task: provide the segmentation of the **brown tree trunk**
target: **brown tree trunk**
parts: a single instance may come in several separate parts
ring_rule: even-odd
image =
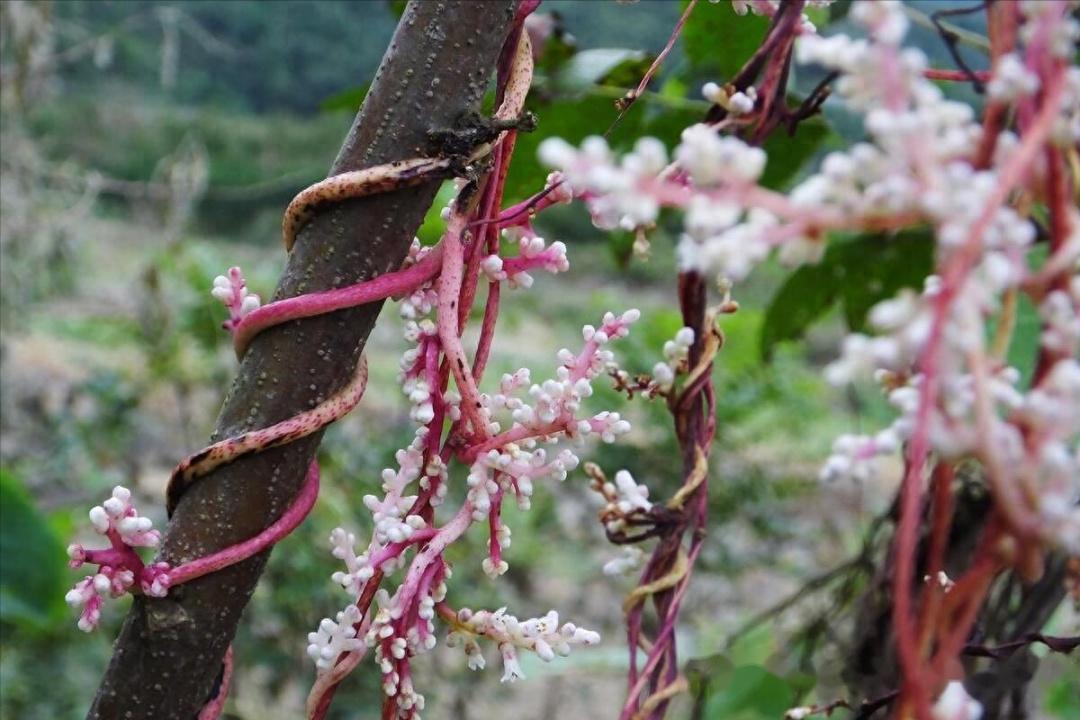
[[[478,107],[512,21],[517,0],[412,0],[403,15],[362,108],[331,170],[331,174],[429,153],[428,132],[435,128],[449,128],[464,111]],[[98,719],[192,719],[213,691],[224,655],[268,557],[268,552],[172,590],[166,599],[136,598],[121,630],[112,659],[87,717]],[[245,357],[216,424],[214,440],[276,423],[327,398],[349,380],[382,303],[277,326],[258,336]],[[363,281],[398,267],[440,184],[431,182],[414,188],[342,203],[326,209],[300,233],[274,296],[278,299]],[[173,564],[202,556],[253,536],[273,521],[295,496],[322,435],[318,433],[295,443],[245,458],[222,467],[193,486],[184,496],[167,530],[160,558]],[[295,628],[298,644],[307,629]],[[366,9],[355,5],[358,23]]]

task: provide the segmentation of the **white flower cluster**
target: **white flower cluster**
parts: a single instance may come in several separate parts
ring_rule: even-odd
[[[543,237],[522,233],[519,228],[508,228],[502,231],[504,236],[513,239],[516,235],[519,245],[519,254],[516,258],[507,259],[495,254],[487,256],[481,263],[481,268],[490,280],[505,281],[512,288],[528,288],[532,286],[534,278],[526,271],[537,267],[553,274],[567,271],[570,267],[564,242],[557,241],[546,247]]]
[[[766,155],[761,148],[750,146],[738,138],[720,135],[709,125],[703,123],[693,125],[683,130],[679,144],[675,151],[675,159],[679,167],[688,173],[696,188],[707,188],[726,184],[739,185],[752,184],[759,179],[765,167]]]
[[[401,672],[407,669],[409,658],[433,649],[437,643],[433,621],[435,614],[435,605],[445,599],[446,589],[445,581],[451,574],[448,568],[444,577],[419,599],[415,620],[403,637],[400,631],[400,625],[404,615],[404,607],[396,595],[393,599],[385,589],[380,589],[375,596],[378,609],[364,637],[364,643],[375,650],[375,659],[382,673],[384,694],[394,699],[401,717],[414,717],[413,712],[424,709],[425,697],[416,691],[408,674]]]
[[[530,499],[533,492],[533,481],[549,477],[561,481],[580,463],[577,455],[568,449],[563,449],[549,463],[545,449],[535,447],[535,441],[527,440],[520,444],[510,443],[497,450],[493,449],[481,455],[472,466],[467,481],[470,488],[468,499],[473,504],[473,519],[482,520],[490,510],[492,496],[500,490],[515,492],[520,510],[527,510],[531,505]]]
[[[736,90],[729,86],[721,86],[714,82],[708,82],[703,85],[701,92],[703,97],[707,100],[722,107],[734,116],[746,115],[753,111],[757,100],[757,91],[752,85],[744,91]]]
[[[986,87],[991,98],[1004,102],[1013,103],[1025,97],[1032,95],[1038,90],[1040,85],[1038,76],[1025,67],[1023,60],[1014,52],[1005,54],[998,58],[993,77]]]
[[[1048,540],[1072,549],[1080,545],[1080,466],[1075,448],[1080,432],[1080,375],[1076,358],[1080,341],[1080,280],[1034,293],[1042,322],[1041,349],[1048,360],[1030,391],[1020,389],[1018,371],[1004,366],[987,348],[987,323],[1007,310],[1001,298],[1028,290],[1040,278],[1029,262],[1038,229],[1019,204],[1012,205],[1021,153],[1032,151],[1010,130],[998,134],[989,163],[974,161],[985,131],[969,105],[947,99],[935,84],[924,77],[929,62],[920,50],[900,47],[910,23],[899,1],[855,2],[848,17],[868,31],[865,39],[802,33],[796,42],[796,60],[839,71],[835,96],[863,116],[868,141],[826,156],[817,170],[785,195],[757,186],[766,162],[763,152],[704,124],[686,128],[674,153],[674,165],[662,168],[663,151],[644,141],[620,164],[602,141],[591,139],[578,151],[560,141],[549,141],[541,160],[560,169],[606,228],[616,216],[625,227],[654,220],[659,207],[676,206],[686,211],[679,251],[680,267],[740,280],[779,246],[782,262],[811,262],[820,259],[828,231],[931,226],[937,243],[935,258],[941,276],[929,276],[921,293],[907,290],[873,308],[868,320],[876,335],[853,334],[844,340],[842,357],[826,369],[826,378],[837,385],[872,376],[884,382],[899,418],[877,434],[840,436],[822,472],[823,479],[871,478],[880,456],[894,453],[911,438],[925,411],[931,449],[945,459],[976,455],[1008,475],[997,483],[1022,483]],[[1020,50],[999,59],[988,84],[992,99],[1024,108],[1036,94],[1057,105],[1048,141],[1066,149],[1080,141],[1080,67],[1062,71],[1050,58],[1071,58],[1080,27],[1061,3],[1024,3]],[[1080,213],[1066,203],[1068,237],[1058,239],[1052,265],[1071,268],[1080,252]],[[1029,187],[1039,188],[1049,179],[1047,163],[1037,152],[1023,172]],[[914,370],[933,340],[935,353],[932,396]],[[778,5],[770,0],[735,2],[736,10],[772,16]],[[712,83],[703,89],[706,97],[727,107],[735,96],[730,89]],[[659,364],[653,373],[661,384],[673,378]],[[1064,71],[1064,86],[1048,84],[1047,76]],[[746,92],[737,105],[745,109],[753,99]],[[931,398],[930,407],[919,410],[924,395]]]
[[[604,482],[600,489],[607,502],[601,513],[601,517],[604,521],[606,529],[612,533],[619,533],[627,528],[626,519],[633,514],[640,512],[649,512],[652,508],[652,503],[648,500],[649,488],[643,484],[638,484],[628,470],[621,470],[616,473],[614,482]]]
[[[102,535],[106,535],[113,531],[117,533],[124,544],[134,547],[156,547],[161,539],[160,532],[153,529],[152,519],[140,515],[132,503],[130,490],[122,486],[115,486],[111,495],[102,505],[93,507],[89,512],[89,519],[96,532]]]
[[[457,624],[447,638],[447,644],[452,647],[461,645],[466,653],[469,668],[476,670],[485,668],[485,662],[475,638],[485,636],[498,644],[503,661],[504,672],[502,682],[512,681],[525,677],[518,660],[518,650],[533,651],[542,661],[549,662],[557,656],[566,657],[571,653],[573,646],[589,646],[598,644],[601,638],[598,633],[566,623],[559,627],[559,615],[554,609],[542,617],[520,621],[515,617],[506,613],[506,607],[493,611],[478,611],[474,613],[468,609],[462,609],[457,614]]]
[[[607,370],[618,369],[606,343],[626,336],[641,313],[632,309],[618,316],[607,312],[600,327],[584,327],[585,345],[579,356],[563,349],[554,379],[533,385],[527,368],[503,376],[496,393],[479,395],[477,411],[487,435],[497,438],[474,456],[468,477],[467,510],[453,532],[460,532],[470,522],[489,520],[494,542],[481,567],[492,578],[508,570],[500,552],[511,544],[511,530],[496,513],[507,493],[513,493],[521,509],[528,509],[535,480],[546,476],[562,480],[578,465],[578,456],[566,448],[553,454],[537,445],[567,437],[580,441],[593,434],[608,442],[629,431],[629,423],[613,412],[602,412],[586,418],[578,417],[584,399],[592,395],[592,380]],[[447,467],[433,448],[431,432],[438,432],[440,412],[453,422],[462,418],[460,393],[447,390],[440,399],[433,394],[437,369],[430,365],[439,353],[441,339],[431,315],[438,303],[429,283],[403,300],[406,340],[413,344],[402,357],[399,379],[411,405],[410,418],[418,426],[412,442],[396,454],[398,467],[383,470],[383,496],[365,495],[364,504],[373,515],[374,529],[367,550],[357,553],[357,536],[340,527],[329,537],[333,555],[344,563],[346,569],[334,573],[331,579],[355,597],[378,572],[391,573],[409,564],[409,547],[438,538],[448,527],[432,528],[419,514],[408,514],[423,494],[432,507],[439,505],[447,493]],[[383,588],[374,595],[380,608],[361,634],[364,646],[373,647],[382,672],[384,693],[393,698],[400,717],[414,717],[425,701],[412,685],[409,658],[434,647],[434,607],[444,599],[449,570],[440,556],[426,558],[422,552],[412,557],[413,566],[393,597]],[[532,284],[526,270],[538,267],[558,273],[568,267],[563,243],[546,244],[526,229],[519,236],[521,254],[508,260],[492,256],[483,261],[484,270],[494,278],[522,286]],[[340,654],[362,649],[353,629],[360,617],[351,605],[336,620],[324,619],[318,630],[310,635],[308,652],[322,671],[331,668]],[[552,648],[559,652],[573,643],[594,643],[594,635],[567,624],[557,635],[543,629],[542,621],[528,621],[520,633],[514,629],[500,645],[513,651],[514,642],[526,642],[543,656]],[[510,415],[513,425],[500,436],[501,424],[493,415],[498,412]],[[415,242],[407,266],[421,261],[427,252]]]
[[[406,320],[416,320],[429,315],[437,305],[437,293],[434,288],[433,280],[424,283],[406,297],[394,298],[400,300],[399,311],[402,318]],[[431,252],[431,248],[422,245],[418,238],[414,238],[403,263],[402,269],[412,266],[419,262]],[[406,333],[409,333],[409,326],[406,322]]]
[[[931,717],[935,720],[980,720],[983,713],[983,706],[968,694],[962,682],[954,680],[948,683],[931,708]]]
[[[1048,293],[1039,307],[1039,315],[1043,322],[1043,329],[1040,342],[1047,350],[1065,356],[1075,356],[1080,353],[1080,316],[1074,308],[1080,307],[1080,274],[1072,278],[1068,291],[1062,290],[1054,290]]]
[[[1045,0],[1022,0],[1020,7],[1027,20],[1020,28],[1020,38],[1026,45],[1035,41],[1039,32],[1044,29],[1048,35],[1046,42],[1052,56],[1067,60],[1073,58],[1080,38],[1080,22],[1076,18],[1074,12],[1061,15],[1057,12],[1062,4],[1071,11],[1077,10],[1076,0],[1070,0],[1066,3],[1049,2]],[[1047,18],[1051,21],[1040,27],[1039,20]]]
[[[538,151],[541,162],[561,170],[564,182],[572,188],[574,195],[585,199],[595,225],[603,229],[647,227],[655,223],[660,209],[660,204],[653,190],[657,175],[664,171],[668,163],[667,153],[662,143],[654,138],[644,137],[637,141],[632,152],[625,155],[617,166],[611,150],[603,137],[591,136],[583,141],[580,152],[561,138],[547,138],[540,144]]]
[[[425,521],[417,515],[404,515],[418,498],[414,495],[403,495],[408,486],[419,478],[422,470],[423,454],[422,447],[427,432],[418,432],[412,444],[406,448],[397,450],[395,457],[399,464],[399,469],[386,468],[382,471],[383,489],[385,496],[381,499],[371,494],[365,495],[363,501],[368,510],[372,512],[375,525],[374,540],[380,544],[405,542],[417,531],[426,527]],[[430,463],[427,478],[433,474],[441,477],[441,472],[433,467],[434,463]]]
[[[260,299],[258,295],[249,291],[239,266],[230,268],[227,275],[219,275],[214,278],[211,292],[212,296],[224,304],[230,314],[230,320],[225,322],[231,330],[244,317],[260,306]]]
[[[140,547],[157,547],[161,538],[160,532],[153,528],[151,519],[139,515],[131,500],[131,491],[122,486],[116,486],[107,500],[89,511],[89,519],[94,530],[109,539],[111,548],[102,550],[88,549],[77,543],[69,545],[67,550],[70,568],[78,568],[88,563],[100,565],[97,572],[78,582],[65,596],[66,603],[74,608],[83,608],[77,626],[86,633],[93,630],[99,622],[104,597],[119,597],[130,591],[137,581],[145,594],[155,597],[164,597],[168,589],[168,566],[162,563],[145,566],[133,548]]]
[[[731,276],[741,278],[768,254],[770,245],[763,241],[765,231],[779,223],[774,214],[755,208],[746,215],[735,198],[716,197],[711,190],[735,192],[754,184],[762,174],[766,160],[764,151],[733,137],[720,135],[703,123],[683,130],[681,142],[674,152],[676,165],[693,183],[692,188],[670,179],[666,153],[659,141],[649,138],[640,139],[633,150],[617,166],[604,139],[596,137],[586,138],[579,152],[563,140],[551,137],[540,146],[540,160],[561,170],[577,195],[584,199],[598,228],[609,229],[617,226],[630,229],[654,224],[662,204],[672,204],[687,207],[686,231],[678,249],[683,267],[724,268]]]
[[[564,448],[550,461],[547,452],[536,446],[539,440],[554,443],[563,435],[579,442],[594,434],[609,443],[630,430],[630,424],[616,412],[603,411],[587,419],[577,418],[583,400],[593,394],[592,382],[602,371],[614,367],[614,355],[603,348],[609,341],[628,335],[630,325],[641,316],[637,310],[629,310],[619,316],[607,312],[599,329],[590,325],[582,328],[586,346],[579,356],[564,348],[558,355],[561,365],[557,368],[556,377],[529,387],[528,394],[531,404],[518,396],[530,380],[530,372],[524,368],[502,377],[498,394],[481,396],[483,415],[493,432],[498,432],[502,426],[491,418],[494,410],[510,410],[513,423],[508,433],[523,439],[506,443],[479,455],[470,468],[467,499],[471,503],[473,520],[481,521],[489,514],[496,497],[513,492],[520,509],[530,508],[534,480],[551,476],[560,481],[579,464],[579,457],[572,451]],[[505,561],[488,557],[483,562],[484,571],[494,578],[509,569]],[[509,528],[501,524],[497,529],[500,547],[508,547],[510,542]]]
[[[559,139],[549,139],[541,146],[541,161],[561,169],[577,195],[584,197],[599,227],[639,227],[653,223],[661,205],[672,204],[686,208],[685,231],[679,246],[680,265],[741,280],[780,243],[782,260],[794,263],[816,261],[823,251],[822,233],[814,228],[821,217],[840,225],[911,213],[945,225],[942,238],[962,241],[997,178],[993,171],[975,172],[966,161],[977,145],[982,130],[968,105],[946,99],[939,88],[922,78],[928,60],[918,49],[897,49],[909,24],[898,2],[856,3],[851,16],[871,29],[873,41],[835,35],[825,38],[810,34],[798,38],[797,60],[841,71],[836,93],[853,109],[866,113],[866,127],[874,143],[858,143],[850,151],[830,153],[819,171],[794,188],[786,202],[759,207],[743,191],[759,179],[765,164],[765,152],[703,124],[687,128],[674,154],[676,165],[688,175],[691,187],[679,186],[666,164],[665,153],[655,140],[644,139],[618,164],[603,139],[587,138],[579,151]],[[1031,225],[1004,207],[988,234],[1001,237],[999,254],[986,271],[1015,275],[1023,269],[1014,249],[1025,246],[1033,235]],[[1030,88],[1031,83],[1017,78],[1017,64],[1005,59],[994,74],[999,86]],[[1080,127],[1079,102],[1064,102],[1063,135],[1071,137],[1073,126]],[[726,90],[712,83],[704,88],[707,98],[731,104]],[[1080,73],[1071,71],[1069,86],[1080,101]],[[894,82],[882,82],[886,66],[896,66]]]
[[[686,366],[689,350],[693,344],[695,337],[694,329],[688,327],[683,327],[676,334],[672,340],[665,342],[663,349],[665,361],[656,363],[651,371],[653,380],[659,388],[666,391],[672,387],[677,373],[686,370]]]
[[[569,435],[586,436],[592,432],[600,432],[605,442],[613,442],[615,437],[630,430],[629,423],[620,419],[618,413],[603,413],[590,420],[574,420],[583,400],[592,395],[592,381],[605,370],[615,366],[613,353],[602,348],[611,340],[626,337],[629,333],[629,326],[641,316],[638,310],[631,309],[619,316],[606,312],[600,330],[589,325],[583,326],[583,337],[586,343],[585,349],[577,357],[564,347],[557,355],[561,365],[557,368],[556,377],[530,387],[528,393],[534,405],[523,404],[512,412],[514,423],[527,428],[541,429],[560,420]]]
[[[105,566],[92,576],[88,576],[74,586],[65,596],[66,603],[73,608],[83,608],[77,624],[78,628],[87,633],[95,629],[100,621],[102,601],[104,597],[109,596],[115,598],[124,595],[134,583],[135,579],[134,573],[129,570],[117,570],[109,566]]]
[[[360,610],[354,605],[350,604],[341,612],[337,613],[336,621],[325,617],[320,623],[318,630],[308,634],[307,653],[321,672],[333,667],[339,655],[363,647],[363,641],[357,638],[357,632],[354,626],[362,620]]]
[[[896,433],[892,428],[888,428],[873,436],[845,434],[838,437],[833,444],[832,453],[820,471],[820,480],[825,481],[833,481],[845,478],[850,478],[857,481],[866,481],[875,477],[877,468],[873,461],[879,456],[892,454],[898,451],[899,443]]]
[[[369,553],[355,554],[356,536],[340,527],[333,529],[330,536],[331,552],[334,557],[343,561],[346,566],[346,572],[338,571],[332,574],[332,580],[343,587],[352,595],[359,595],[362,590],[364,583],[374,575],[375,569],[370,563]]]

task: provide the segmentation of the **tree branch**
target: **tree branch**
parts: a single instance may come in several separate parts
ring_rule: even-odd
[[[430,153],[428,131],[451,126],[464,111],[478,107],[514,16],[515,0],[414,2],[404,12],[364,103],[334,163],[331,174]],[[212,693],[227,649],[267,559],[268,552],[172,590],[166,599],[137,597],[116,641],[115,652],[87,718],[98,719],[192,719]],[[382,303],[376,303],[271,328],[255,338],[221,410],[213,438],[218,439],[281,421],[333,394],[350,378]],[[318,215],[300,234],[274,297],[278,299],[358,282],[398,268],[440,184],[432,182],[410,189],[336,204]],[[171,520],[160,557],[174,566],[252,537],[272,522],[287,506],[299,488],[321,438],[321,432],[291,444],[237,460],[199,481],[184,496]]]

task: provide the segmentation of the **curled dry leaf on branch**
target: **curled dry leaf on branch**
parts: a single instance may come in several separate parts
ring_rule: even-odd
[[[843,434],[822,464],[822,481],[873,478],[882,456],[900,455],[904,471],[891,559],[891,619],[899,671],[886,700],[900,717],[974,720],[984,709],[965,684],[961,656],[971,652],[972,627],[996,577],[1009,571],[1030,582],[1041,577],[1048,553],[1080,554],[1080,362],[1080,214],[1076,207],[1080,103],[1080,69],[1070,64],[1079,29],[1066,1],[988,4],[991,63],[982,113],[947,97],[934,81],[980,79],[930,67],[923,52],[903,45],[910,21],[899,2],[855,2],[849,15],[859,35],[820,35],[803,11],[830,3],[734,0],[735,11],[769,17],[769,31],[741,71],[702,88],[713,108],[672,147],[645,136],[620,158],[599,135],[576,145],[553,137],[540,145],[540,160],[552,169],[546,187],[518,205],[503,208],[503,190],[534,68],[528,23],[536,2],[521,2],[498,63],[496,129],[468,148],[335,176],[299,195],[284,219],[287,249],[316,207],[458,175],[458,194],[444,211],[445,233],[434,248],[414,242],[401,269],[362,283],[261,305],[236,267],[212,282],[241,358],[260,333],[287,322],[391,298],[399,299],[406,349],[398,376],[416,433],[381,476],[381,492],[360,498],[373,517],[369,539],[341,527],[330,535],[331,554],[345,564],[332,577],[350,598],[343,610],[308,635],[308,652],[318,671],[307,706],[310,717],[325,717],[334,689],[370,650],[381,677],[384,718],[418,718],[426,703],[411,661],[436,646],[439,621],[473,670],[485,667],[485,644],[498,650],[505,682],[522,678],[521,652],[545,661],[600,642],[599,634],[561,621],[556,610],[523,621],[506,610],[455,608],[447,549],[475,524],[488,535],[481,567],[493,580],[506,573],[511,531],[501,513],[507,500],[527,511],[536,485],[564,480],[579,466],[579,447],[589,441],[615,442],[631,428],[617,412],[584,410],[597,382],[668,405],[680,451],[679,489],[661,498],[648,479],[586,463],[607,538],[626,549],[603,572],[640,574],[624,604],[630,649],[627,696],[619,718],[661,718],[688,682],[681,670],[674,629],[708,529],[709,458],[718,421],[711,365],[724,344],[723,317],[738,311],[737,283],[774,255],[789,266],[819,262],[833,233],[926,230],[934,237],[933,269],[921,286],[876,303],[868,315],[873,334],[848,334],[825,375],[836,385],[873,380],[897,411],[893,423],[873,434]],[[666,207],[682,213],[676,284],[683,327],[658,352],[652,374],[633,376],[620,367],[612,350],[641,316],[635,309],[610,312],[583,330],[581,348],[558,350],[552,376],[537,383],[528,367],[484,383],[503,290],[527,290],[539,274],[569,271],[568,248],[539,236],[532,220],[550,206],[583,203],[597,228],[650,232]],[[101,566],[68,594],[85,630],[96,624],[103,596],[139,592],[154,596],[263,551],[301,522],[318,492],[318,466],[312,463],[302,491],[278,521],[249,541],[173,566],[160,561],[145,565],[134,549],[159,539],[122,487],[89,517],[111,549],[70,548],[72,563]],[[169,510],[211,469],[317,432],[359,403],[367,377],[362,359],[351,383],[302,414],[222,441],[180,463],[170,485]],[[827,100],[862,116],[866,139],[824,156],[816,169],[785,193],[760,184],[771,158],[761,145],[773,132],[793,132]],[[957,466],[977,463],[990,491],[989,515],[961,572],[945,575]],[[1028,378],[1005,363],[1019,295],[1036,304],[1042,324],[1036,364]],[[824,68],[829,82],[797,106],[787,105],[791,64]],[[475,306],[483,307],[476,344],[467,353],[462,334]],[[788,718],[830,711],[839,704],[791,708]],[[203,708],[207,718],[221,711],[224,687]],[[465,489],[458,506],[447,508],[453,483]],[[1071,650],[1070,643],[1038,636],[1051,649]],[[928,541],[919,559],[919,534],[925,523]]]

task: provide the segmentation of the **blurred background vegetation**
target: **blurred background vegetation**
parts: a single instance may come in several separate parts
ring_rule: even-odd
[[[325,175],[394,29],[401,2],[3,2],[2,13],[0,348],[0,648],[0,718],[82,718],[105,664],[126,603],[114,603],[94,635],[79,634],[62,594],[80,575],[67,569],[63,546],[86,533],[85,512],[119,482],[136,490],[146,511],[163,524],[162,492],[172,464],[205,441],[235,366],[209,287],[213,277],[232,264],[242,264],[254,289],[268,296],[284,262],[278,230],[282,208],[296,191]],[[735,291],[743,309],[723,321],[727,342],[716,366],[720,434],[713,454],[710,537],[685,606],[680,651],[691,663],[701,718],[777,718],[791,704],[833,700],[841,693],[846,609],[865,583],[865,563],[832,575],[790,611],[750,627],[746,621],[815,577],[859,555],[866,532],[891,500],[893,485],[820,487],[817,467],[838,432],[878,424],[887,410],[873,393],[828,390],[818,373],[845,324],[858,324],[869,302],[907,283],[888,270],[929,259],[915,241],[900,260],[855,259],[869,289],[838,296],[822,276],[768,266]],[[575,474],[560,486],[539,488],[530,513],[508,512],[514,535],[509,574],[495,585],[478,571],[483,537],[474,532],[459,549],[450,599],[457,606],[508,607],[522,617],[555,609],[604,634],[603,647],[548,666],[525,663],[528,681],[502,687],[496,671],[469,673],[460,653],[442,648],[417,662],[418,683],[428,689],[428,718],[485,718],[512,706],[519,718],[611,716],[624,688],[625,654],[618,607],[630,581],[604,578],[599,567],[616,552],[605,543],[583,475]],[[373,379],[362,407],[329,431],[321,449],[324,492],[309,522],[277,548],[236,641],[238,670],[229,710],[236,718],[297,718],[313,672],[303,650],[306,633],[346,601],[328,579],[338,563],[326,552],[329,529],[341,524],[364,536],[371,531],[360,502],[412,431],[395,379],[402,341],[394,306],[388,306],[369,344]],[[572,271],[506,297],[493,371],[529,366],[539,378],[555,365],[554,350],[577,343],[581,326],[609,310],[640,307],[644,321],[615,350],[630,370],[647,371],[677,328],[671,218],[652,234],[648,259],[634,255],[632,236],[599,234],[579,208],[563,208],[543,218],[541,231],[569,243]],[[617,117],[612,102],[633,85],[665,42],[683,7],[680,2],[545,1],[559,28],[545,50],[533,99],[540,130],[520,140],[507,200],[521,199],[544,183],[534,150],[541,138],[556,135],[573,141],[608,130]],[[618,148],[647,133],[673,145],[681,129],[704,116],[701,82],[729,78],[761,40],[766,23],[759,18],[735,18],[728,3],[701,4],[650,92],[613,128],[609,140]],[[666,409],[602,392],[594,402],[619,409],[635,423],[628,442],[584,452],[610,472],[623,467],[663,492],[678,480],[678,462]],[[785,188],[821,153],[859,129],[830,104],[824,118],[804,125],[796,137],[771,140],[768,183]],[[1039,717],[1077,717],[1080,701],[1061,660],[1045,664],[1040,678]],[[375,717],[380,683],[365,664],[339,692],[335,717]],[[938,37],[918,23],[913,37],[935,60],[948,61]],[[844,27],[845,2],[813,15],[819,27]],[[420,233],[430,243],[440,232],[435,212]],[[795,88],[811,88],[817,78],[807,73]],[[691,716],[685,702],[672,715]]]

